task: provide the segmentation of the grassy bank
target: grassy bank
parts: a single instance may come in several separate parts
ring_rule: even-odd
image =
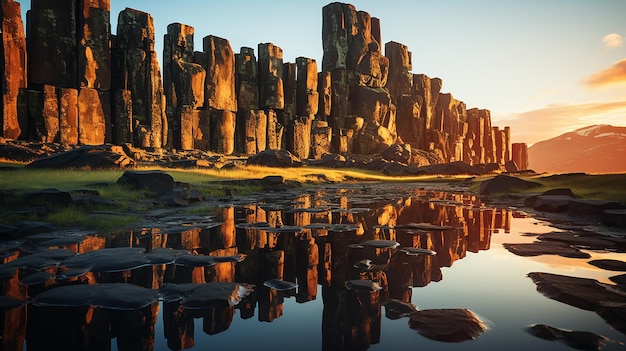
[[[531,194],[540,193],[551,189],[564,188],[569,188],[575,194],[581,198],[595,200],[604,200],[619,201],[622,205],[626,205],[626,174],[597,174],[591,175],[580,173],[574,174],[548,175],[518,176],[522,179],[535,182],[540,183],[541,187],[524,190],[517,190],[514,192]],[[470,188],[471,191],[478,193],[479,186],[481,181],[492,178],[494,176],[483,176],[477,178]]]

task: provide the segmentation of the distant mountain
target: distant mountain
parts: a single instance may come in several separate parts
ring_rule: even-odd
[[[619,127],[608,125],[594,125],[572,131],[551,139],[539,142],[529,147],[529,168],[539,172],[562,173],[575,172],[598,173],[626,173],[626,127]]]

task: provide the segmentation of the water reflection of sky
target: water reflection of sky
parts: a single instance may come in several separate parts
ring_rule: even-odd
[[[577,259],[554,256],[522,257],[512,254],[503,247],[503,243],[529,243],[537,238],[531,235],[559,231],[546,223],[529,217],[513,215],[512,211],[485,207],[476,197],[459,194],[448,194],[432,189],[415,190],[412,197],[401,195],[407,191],[374,186],[338,191],[334,187],[295,198],[293,194],[274,195],[251,206],[242,203],[231,210],[225,204],[221,219],[226,221],[221,227],[210,226],[214,232],[209,236],[189,237],[155,235],[150,239],[151,245],[182,245],[207,242],[209,254],[233,255],[237,252],[248,254],[246,260],[208,272],[184,273],[193,279],[222,279],[243,275],[265,256],[283,250],[283,263],[269,268],[279,270],[282,279],[303,279],[302,271],[293,267],[302,263],[298,255],[314,247],[319,250],[319,258],[307,258],[317,266],[307,272],[317,278],[316,291],[301,295],[302,303],[292,294],[285,294],[280,314],[280,292],[267,296],[275,302],[276,309],[259,313],[260,302],[255,302],[253,313],[244,319],[238,306],[229,325],[216,326],[210,318],[193,318],[192,329],[179,325],[178,347],[202,350],[216,349],[299,350],[343,349],[340,340],[331,340],[328,331],[343,324],[323,315],[349,315],[355,311],[337,312],[330,301],[345,295],[344,281],[358,277],[351,265],[365,256],[383,264],[392,256],[383,249],[364,251],[347,247],[367,240],[396,240],[402,245],[435,249],[437,256],[416,258],[402,257],[400,267],[412,269],[412,287],[394,286],[407,272],[387,272],[386,276],[395,294],[407,297],[419,310],[457,308],[472,310],[488,326],[488,330],[475,340],[458,343],[445,343],[427,339],[408,327],[408,318],[390,319],[385,316],[385,307],[372,306],[380,309],[380,334],[374,325],[369,333],[359,328],[353,332],[372,339],[363,343],[371,349],[477,350],[496,349],[521,350],[570,350],[566,345],[537,338],[524,331],[527,326],[540,323],[566,329],[594,332],[616,341],[605,345],[604,350],[623,349],[626,337],[614,330],[597,314],[546,298],[527,275],[531,272],[543,272],[590,278],[609,284],[608,277],[620,274],[599,269],[588,264],[589,260],[599,258],[625,259],[624,254],[588,251],[593,257],[589,259]],[[234,224],[267,222],[272,225],[301,226],[311,223],[342,225],[335,234],[300,233],[297,241],[294,233],[265,233],[243,239],[240,235],[258,231]],[[169,350],[164,321],[165,309],[161,301],[155,327],[154,350]],[[430,234],[416,234],[413,227],[405,228],[400,226],[420,222],[458,228],[450,231],[434,231]],[[301,207],[317,207],[319,211],[302,212],[284,211],[294,203]],[[147,240],[137,234],[128,241],[144,246]],[[226,328],[210,336],[204,329]],[[127,239],[108,239],[115,247]],[[264,289],[258,281],[254,281],[257,291]],[[356,232],[345,224],[358,224]],[[306,287],[306,281],[298,281],[301,290]],[[129,272],[123,276],[132,279],[134,272]],[[379,279],[377,273],[363,273]],[[334,260],[330,263],[325,261],[329,256]],[[378,323],[376,317],[369,322]]]

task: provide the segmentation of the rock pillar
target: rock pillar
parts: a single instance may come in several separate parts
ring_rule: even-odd
[[[20,94],[20,89],[26,88],[27,84],[26,63],[26,42],[21,14],[21,10],[20,3],[9,0],[0,1],[0,67],[2,74],[0,81],[0,136],[5,138],[14,139],[24,136],[27,129],[27,125],[20,125],[20,120],[25,118],[19,116],[18,101]]]
[[[153,18],[151,14],[128,8],[120,12],[118,19],[115,65],[116,70],[113,81],[116,89],[130,90],[132,97],[132,107],[134,123],[133,124],[139,128],[134,130],[136,134],[139,129],[144,129],[147,133],[142,136],[142,145],[157,148],[163,147],[167,140],[168,126],[165,110],[166,101],[156,52],[154,50],[155,39]]]
[[[200,127],[194,123],[199,120],[194,117],[194,108],[203,106],[205,101],[205,82],[206,72],[202,66],[193,62],[195,57],[193,44],[194,36],[194,28],[185,24],[173,23],[167,26],[167,33],[164,37],[163,70],[165,95],[167,103],[166,113],[168,121],[170,139],[167,143],[175,148],[188,150],[194,148],[195,132]]]
[[[515,162],[519,170],[525,170],[529,169],[527,143],[513,143],[511,151],[512,155],[511,160]]]

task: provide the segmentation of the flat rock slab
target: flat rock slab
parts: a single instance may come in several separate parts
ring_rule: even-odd
[[[409,327],[416,330],[423,336],[429,339],[447,342],[461,342],[476,339],[487,329],[484,323],[472,312],[466,309],[433,309],[427,310],[417,311],[411,314],[409,322]]]
[[[553,232],[539,235],[538,238],[541,241],[558,241],[566,243],[578,249],[603,250],[608,250],[618,252],[623,252],[626,247],[626,243],[624,239],[611,237],[599,234],[591,233],[586,233],[582,234],[571,232]]]
[[[565,242],[553,241],[536,241],[538,242],[516,244],[506,243],[502,245],[509,251],[519,256],[529,257],[543,255],[557,255],[570,258],[591,258],[589,254],[585,253]]]
[[[603,284],[593,279],[580,278],[539,272],[534,272],[527,274],[537,286],[537,290],[549,298],[578,308],[590,311],[594,311],[599,315],[614,328],[622,333],[626,332],[626,291],[617,286],[607,284]]]
[[[592,265],[605,270],[614,271],[626,271],[626,262],[617,260],[605,259],[601,259],[597,260],[593,260],[588,263]]]
[[[575,349],[588,350],[601,350],[602,347],[607,338],[595,333],[583,331],[573,331],[565,330],[542,324],[537,324],[527,328],[527,331],[534,336],[547,340],[561,342]]]

